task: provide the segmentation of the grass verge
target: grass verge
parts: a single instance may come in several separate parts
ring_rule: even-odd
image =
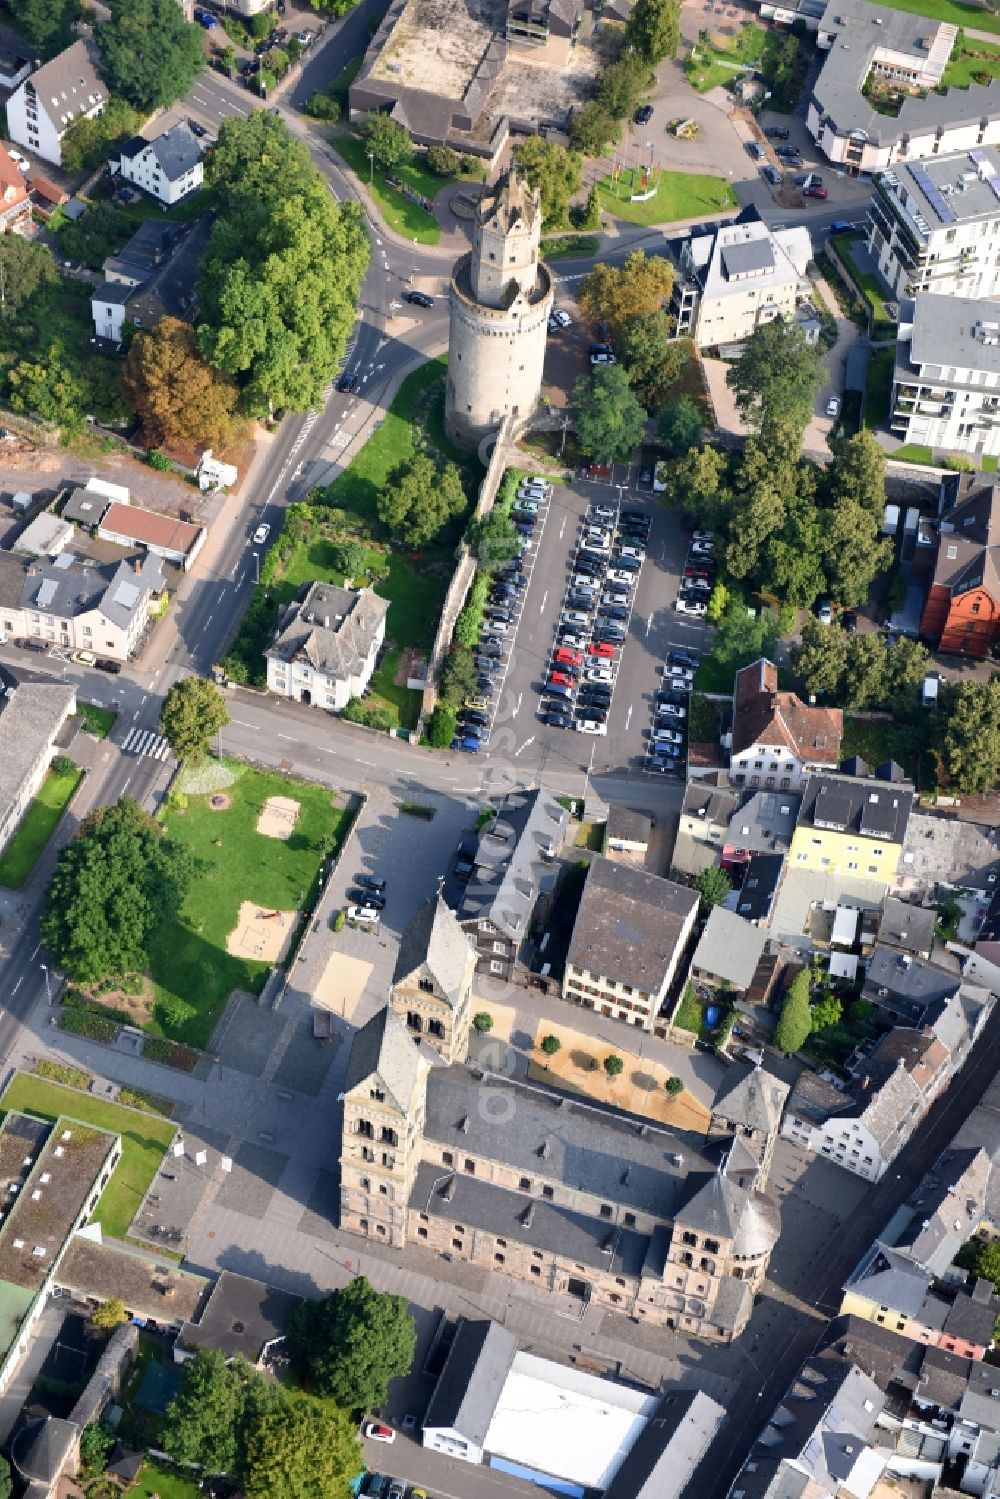
[[[36,797],[28,808],[17,830],[0,859],[0,885],[12,889],[19,889],[27,880],[85,773],[75,765],[71,771],[61,772],[50,769]]]
[[[540,252],[543,258],[550,260],[563,258],[588,257],[596,255],[600,245],[599,235],[594,234],[563,235],[543,238],[540,243]]]
[[[901,462],[906,462],[931,466],[934,462],[932,449],[928,446],[913,443],[903,445],[890,456],[895,460]]]
[[[645,201],[630,202],[630,193],[641,191],[641,173],[635,168],[622,173],[616,185],[609,176],[597,185],[598,197],[602,208],[615,217],[635,224],[651,226],[694,218],[718,212],[738,203],[728,179],[710,175],[679,172],[659,171],[655,196]]]
[[[859,242],[854,232],[846,232],[830,237],[838,255],[867,304],[871,314],[871,332],[873,339],[895,337],[896,323],[889,317],[886,307],[887,294],[877,276],[860,269],[853,256],[851,246]]]
[[[108,1235],[124,1237],[175,1132],[174,1124],[96,1098],[71,1088],[24,1073],[17,1073],[0,1100],[0,1110],[17,1109],[53,1121],[63,1115],[79,1119],[82,1123],[119,1134],[122,1141],[122,1157],[97,1205],[94,1216]]]
[[[380,171],[373,169],[361,136],[347,131],[339,131],[332,138],[333,146],[371,194],[390,228],[423,244],[435,244],[440,240],[441,228],[433,214],[394,188],[389,187]],[[416,161],[399,168],[392,174],[406,187],[430,201],[447,180],[430,172]]]
[[[118,715],[114,711],[101,706],[78,700],[77,707],[77,714],[83,720],[84,728],[96,738],[106,738],[115,724]]]

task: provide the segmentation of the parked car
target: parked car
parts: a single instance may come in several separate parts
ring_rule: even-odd
[[[765,127],[764,133],[769,139],[782,140],[788,140],[790,136],[790,132],[787,127],[774,125]]]
[[[567,327],[572,325],[572,317],[563,309],[557,307],[553,307],[551,315],[552,319],[561,327]]]
[[[596,505],[591,507],[590,514],[591,518],[595,521],[610,524],[614,523],[616,516],[615,508],[608,506]]]
[[[669,663],[664,666],[662,674],[664,678],[675,683],[693,683],[695,673],[690,668],[673,663]]]
[[[673,648],[668,654],[667,659],[676,664],[689,667],[693,670],[697,669],[700,663],[700,656],[695,653]]]
[[[565,672],[559,671],[551,671],[546,684],[547,689],[554,687],[574,688],[576,684],[574,678]]]
[[[554,659],[558,662],[579,666],[583,665],[584,657],[582,651],[563,647],[558,647],[555,652]]]
[[[839,415],[841,404],[840,398],[836,396],[832,396],[828,401],[826,407],[826,415],[835,420]]]
[[[359,378],[357,374],[349,374],[345,373],[340,376],[336,383],[336,390],[341,393],[350,393],[355,390],[359,382]]]
[[[635,124],[644,125],[650,122],[653,116],[653,106],[648,103],[638,106],[633,116]]]
[[[591,735],[600,735],[602,736],[607,734],[607,724],[591,718],[578,720],[576,727],[578,731]]]
[[[256,529],[253,534],[253,543],[257,545],[261,545],[265,543],[270,533],[270,524],[262,523]]]
[[[814,607],[814,612],[817,619],[822,623],[826,625],[832,624],[833,620],[833,608],[831,598],[822,596],[816,600]]]
[[[682,745],[684,741],[684,737],[682,733],[674,729],[662,728],[657,728],[652,731],[652,736],[654,741],[663,742],[675,745]]]
[[[571,716],[565,713],[550,711],[544,711],[541,716],[543,721],[547,726],[563,728],[571,728],[573,724],[573,720]]]
[[[782,180],[780,172],[768,162],[761,167],[761,175],[773,186],[780,186]]]
[[[121,673],[122,665],[119,661],[106,658],[102,658],[95,661],[95,667],[107,673],[117,675]],[[44,651],[45,647],[40,643],[28,641],[26,643],[29,649],[39,650],[40,649]]]
[[[387,887],[387,881],[383,878],[377,877],[363,873],[355,876],[355,883],[359,886],[379,894],[384,894]]]
[[[803,196],[809,198],[819,200],[826,200],[828,196],[827,189],[820,185],[811,185],[803,189]]]
[[[675,611],[687,615],[701,618],[705,616],[708,607],[704,602],[681,598],[674,603]]]
[[[590,355],[590,363],[592,367],[613,365],[617,363],[616,356],[612,353],[602,352]]]
[[[614,655],[614,648],[611,644],[603,643],[593,643],[587,646],[588,653],[593,656],[602,659],[613,659]]]
[[[693,542],[690,549],[690,555],[693,557],[698,557],[711,558],[714,548],[714,542]]]
[[[372,927],[377,927],[379,923],[379,912],[372,907],[365,905],[348,905],[346,915],[346,919],[351,922]],[[455,747],[455,741],[452,746]]]
[[[389,1444],[396,1440],[396,1431],[381,1422],[371,1421],[364,1424],[363,1433],[367,1439]]]
[[[539,510],[539,503],[537,500],[525,499],[515,500],[512,509],[513,514],[537,515]]]
[[[763,148],[754,140],[750,140],[745,143],[745,149],[754,161],[761,161],[765,155]]]
[[[478,753],[480,746],[479,739],[469,736],[456,736],[451,743],[451,749],[467,753]]]
[[[664,704],[659,711],[660,716],[670,719],[684,720],[687,715],[685,708],[675,704]]]
[[[366,907],[378,911],[384,910],[386,902],[385,897],[378,893],[351,888],[348,892],[348,900],[362,907]]]

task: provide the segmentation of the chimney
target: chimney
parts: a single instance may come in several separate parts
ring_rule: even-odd
[[[142,569],[141,564],[138,558],[134,558],[132,564],[133,572],[136,574],[140,574]]]

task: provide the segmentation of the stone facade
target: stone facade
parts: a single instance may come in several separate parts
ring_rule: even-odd
[[[472,986],[478,954],[447,904],[438,896],[420,908],[402,935],[389,1003],[415,1036],[424,1035],[447,1062],[463,1061],[467,1053],[472,1007]]]
[[[542,218],[539,194],[518,180],[511,168],[481,200],[473,227],[473,249],[456,262],[451,280],[449,350],[445,424],[449,437],[463,447],[475,447],[509,415],[514,435],[525,426],[535,410],[541,386],[548,318],[553,302],[551,274],[537,258]]]

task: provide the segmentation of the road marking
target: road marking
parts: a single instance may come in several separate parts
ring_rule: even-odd
[[[356,763],[372,768],[376,767],[374,762],[369,761],[356,756]]]
[[[562,520],[561,526],[558,539],[561,540],[564,534],[565,529],[566,525],[566,517],[564,516]]]
[[[543,596],[540,608],[540,613],[543,613],[545,608],[548,596],[548,590],[546,590]]]
[[[627,713],[625,724],[625,730],[627,731],[629,727],[632,715],[634,705],[630,702]]]
[[[13,986],[12,992],[16,993],[20,986],[23,981],[23,976],[21,976]]]
[[[534,742],[535,736],[531,735],[514,753],[514,759],[518,756]]]
[[[40,943],[38,943],[33,951],[31,955],[32,960],[37,957],[37,955],[40,950]]]
[[[205,629],[212,623],[214,615],[210,615],[206,621]]]
[[[246,573],[242,573],[236,583],[238,591],[242,587],[246,577]]]
[[[292,742],[295,740],[295,736],[279,733],[276,737]]]
[[[140,715],[141,709],[137,708],[133,715],[133,721],[137,720]]]
[[[519,693],[517,699],[512,716],[516,717],[522,704],[523,693]]]
[[[650,632],[652,624],[653,618],[652,614],[646,618],[646,634],[648,638]]]
[[[131,780],[131,774],[123,784],[122,789],[122,795],[127,789],[130,784]]]

